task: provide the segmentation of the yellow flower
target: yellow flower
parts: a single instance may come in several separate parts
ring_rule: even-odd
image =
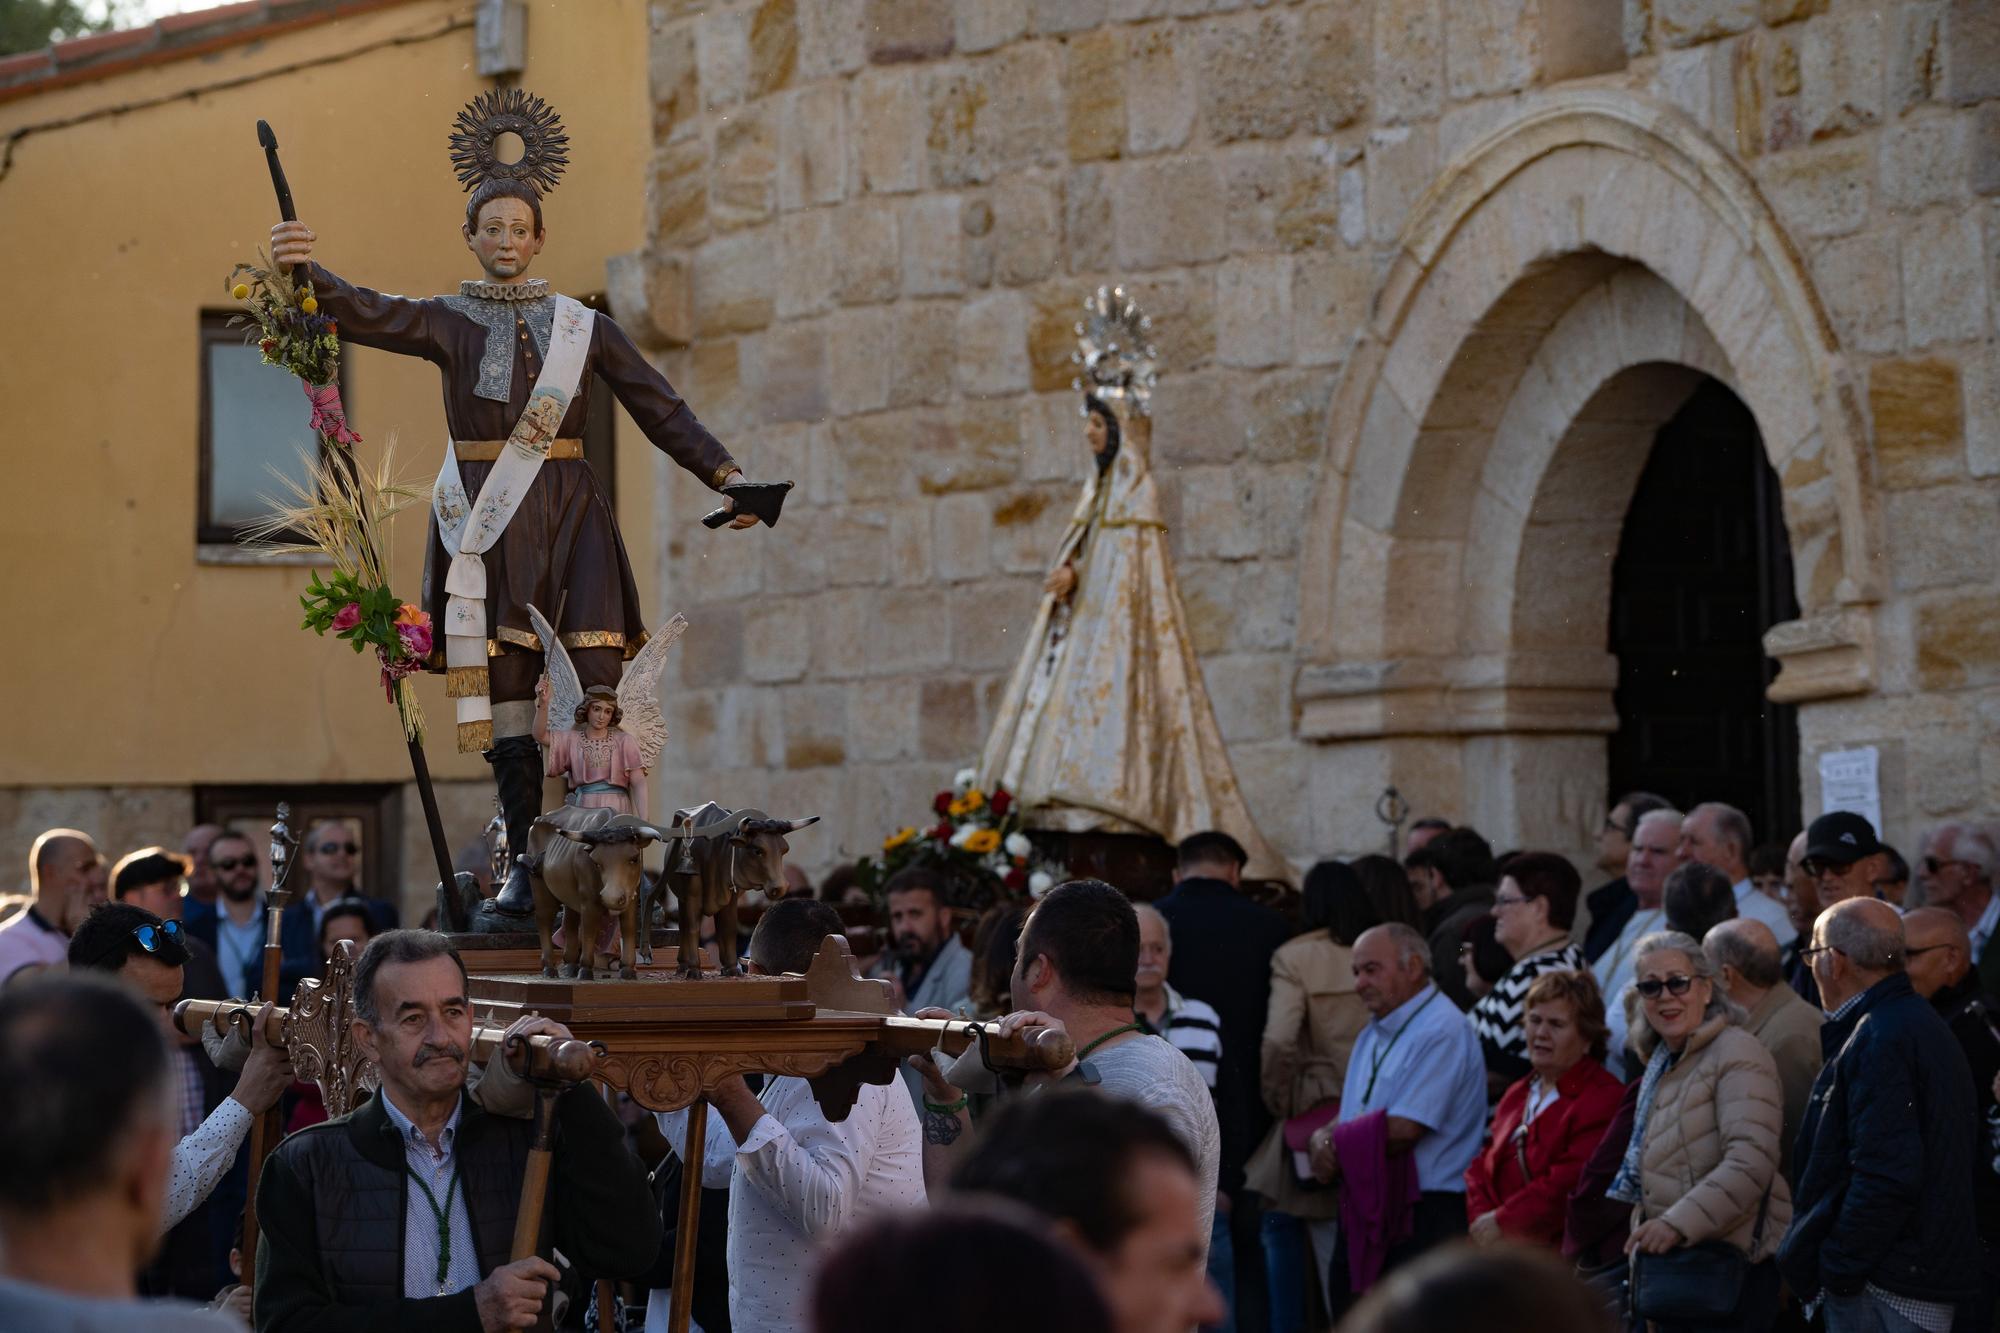
[[[248,298],[251,290],[247,284],[237,283],[232,287],[231,292],[232,297],[240,301]]]
[[[1001,844],[1001,837],[997,830],[989,829],[981,829],[975,831],[966,838],[964,845],[965,850],[976,855],[985,855],[998,849]]]
[[[906,827],[884,841],[882,849],[885,853],[893,851],[914,841],[918,835],[918,830],[912,827]]]
[[[309,315],[316,313],[319,307],[317,300],[311,296],[306,296],[301,303],[301,308],[303,312]]]
[[[976,788],[971,788],[962,796],[952,801],[948,807],[949,816],[956,819],[962,818],[983,808],[986,802],[984,794]]]

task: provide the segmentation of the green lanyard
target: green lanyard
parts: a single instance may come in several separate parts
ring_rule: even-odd
[[[1095,1049],[1114,1038],[1127,1033],[1142,1030],[1140,1022],[1133,1022],[1113,1029],[1092,1040],[1076,1053],[1076,1059],[1079,1064]]]
[[[1431,993],[1404,1024],[1392,1034],[1387,1042],[1372,1056],[1370,1077],[1364,1091],[1363,1106],[1368,1106],[1372,1101],[1372,1095],[1380,1070],[1397,1041],[1414,1023],[1428,1005],[1440,993],[1434,986]]]
[[[434,1214],[438,1237],[438,1252],[436,1279],[439,1295],[444,1294],[451,1263],[451,1210],[460,1178],[460,1167],[455,1159],[454,1166],[444,1203],[440,1206],[428,1184],[406,1164],[405,1171],[418,1186]]]

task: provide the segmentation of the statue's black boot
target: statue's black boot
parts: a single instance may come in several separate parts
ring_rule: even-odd
[[[541,812],[544,763],[540,747],[531,736],[511,736],[499,739],[484,755],[492,767],[503,816],[507,827],[508,846],[514,858],[500,892],[490,905],[493,911],[509,916],[524,917],[532,915],[534,904],[531,877],[519,858],[527,851],[531,824]]]

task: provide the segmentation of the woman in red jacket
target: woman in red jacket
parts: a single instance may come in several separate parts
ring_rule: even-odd
[[[1533,982],[1524,1000],[1524,1026],[1532,1072],[1507,1088],[1498,1105],[1487,1144],[1466,1172],[1470,1239],[1485,1245],[1505,1237],[1557,1247],[1562,1236],[1568,1198],[1583,1167],[1618,1108],[1624,1088],[1603,1066],[1607,1033],[1601,992],[1589,972],[1547,971]]]

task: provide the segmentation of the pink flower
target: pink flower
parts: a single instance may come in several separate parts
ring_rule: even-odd
[[[362,612],[358,602],[350,602],[333,617],[330,627],[337,632],[343,632],[354,627],[359,621]]]
[[[404,652],[411,657],[422,658],[431,651],[433,640],[432,631],[429,625],[425,624],[402,624],[398,626],[398,633]]]

